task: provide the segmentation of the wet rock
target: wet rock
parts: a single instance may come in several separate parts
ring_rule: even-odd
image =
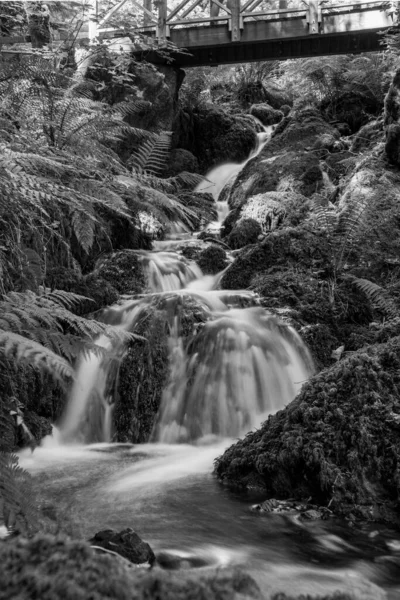
[[[141,265],[139,260],[138,253],[132,250],[124,250],[114,253],[100,260],[96,266],[95,273],[100,277],[111,283],[111,284],[120,294],[137,294],[143,292],[146,286],[146,279]]]
[[[197,568],[201,568],[206,566],[210,566],[211,562],[202,557],[188,554],[182,554],[163,551],[157,554],[157,565],[166,570],[181,570]]]
[[[287,104],[283,104],[285,105],[280,106],[279,110],[283,113],[284,116],[287,116],[290,112],[291,110],[291,106]]]
[[[260,224],[263,233],[272,231],[283,225],[293,226],[297,225],[307,217],[309,212],[309,204],[307,198],[299,194],[292,192],[285,192],[268,192],[256,195],[248,199],[242,207],[240,213],[240,218],[253,218]]]
[[[315,376],[305,383],[299,395],[287,408],[268,418],[261,428],[230,448],[217,460],[215,472],[226,483],[246,487],[247,482],[262,484],[268,494],[276,498],[312,498],[316,504],[327,506],[338,514],[360,513],[358,518],[387,522],[400,526],[400,519],[396,503],[400,489],[397,474],[397,466],[400,455],[397,442],[398,430],[392,425],[391,414],[400,415],[400,364],[399,360],[400,338],[396,337],[385,344],[370,347],[361,352],[356,352]]]
[[[170,177],[175,176],[183,172],[198,173],[199,169],[198,159],[189,151],[181,148],[178,148],[171,151],[169,157],[169,162],[166,168],[165,174]]]
[[[230,248],[234,250],[242,248],[248,245],[256,243],[260,234],[262,233],[261,227],[256,220],[249,218],[244,218],[237,221],[229,235],[227,236],[226,241]]]
[[[326,235],[321,233],[313,234],[309,230],[298,228],[286,228],[269,233],[261,243],[242,250],[222,278],[221,285],[223,289],[243,289],[248,287],[257,274],[264,273],[270,268],[288,268],[292,265],[308,267],[318,264],[322,261],[326,261],[330,251]]]
[[[305,511],[300,514],[300,518],[305,521],[313,521],[322,519],[323,513],[320,511],[314,509],[310,509]]]
[[[52,434],[52,425],[50,419],[40,416],[35,413],[31,411],[24,411],[24,424],[28,427],[29,431],[33,436],[36,442],[38,443],[46,436]]]
[[[399,101],[400,79],[400,69],[398,69],[394,76],[384,102],[384,123],[386,138],[385,152],[390,162],[396,165],[400,165],[400,105]]]
[[[193,153],[198,159],[201,172],[207,172],[210,168],[225,162],[241,162],[246,159],[256,143],[256,137],[253,126],[247,121],[238,117],[232,116],[212,105],[206,105],[199,108],[193,115],[193,135],[190,147],[182,146]]]
[[[376,119],[365,125],[354,135],[351,147],[351,152],[362,152],[375,146],[380,142],[384,142],[383,119]]]
[[[92,547],[95,546],[113,551],[122,556],[131,562],[140,565],[147,564],[151,566],[155,560],[155,556],[149,544],[145,542],[129,527],[119,532],[112,530],[103,530],[95,534],[94,537],[88,540]]]
[[[49,269],[46,275],[46,283],[52,289],[63,290],[84,296],[90,300],[83,300],[76,304],[74,312],[80,314],[84,314],[96,311],[102,308],[109,306],[117,301],[119,297],[119,293],[116,289],[110,282],[96,274],[90,273],[86,275],[82,275],[71,269],[62,269],[58,268]]]
[[[283,112],[279,110],[276,110],[267,104],[253,104],[250,109],[250,114],[257,118],[265,126],[273,125],[279,122],[283,117]]]
[[[197,262],[204,275],[215,275],[221,271],[229,264],[229,260],[227,259],[227,255],[225,250],[216,244],[212,244],[207,248],[201,251],[198,257]]]
[[[172,293],[164,296],[153,296],[148,305],[144,307],[143,312],[134,329],[134,333],[143,336],[143,340],[137,339],[130,344],[115,375],[116,387],[115,394],[116,400],[114,414],[114,441],[137,443],[148,442],[154,427],[164,390],[168,382],[170,371],[170,352],[169,341],[175,315],[177,315],[177,325],[184,347],[191,338],[195,329],[207,320],[208,314],[201,305],[188,297]]]

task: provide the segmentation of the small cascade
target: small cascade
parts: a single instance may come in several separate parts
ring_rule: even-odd
[[[211,193],[216,201],[217,201],[223,188],[240,173],[240,172],[249,161],[260,153],[265,145],[271,137],[274,126],[267,126],[265,127],[257,120],[263,130],[257,134],[257,140],[255,148],[246,160],[240,163],[225,163],[210,170],[206,176],[206,180],[200,183],[195,190],[197,192],[207,192]]]
[[[236,437],[250,430],[266,417],[287,405],[295,396],[309,376],[312,368],[312,361],[300,338],[294,329],[281,323],[275,316],[268,314],[261,308],[230,309],[220,300],[220,306],[210,301],[209,305],[219,308],[185,349],[175,320],[170,339],[170,378],[164,392],[158,420],[153,433],[153,441],[171,444],[223,437]]]
[[[182,256],[174,252],[162,251],[160,252],[141,252],[140,259],[147,275],[149,289],[153,292],[162,292],[182,289],[189,282],[202,276],[201,269],[192,261],[187,260]]]

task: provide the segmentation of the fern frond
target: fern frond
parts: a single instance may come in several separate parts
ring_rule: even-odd
[[[25,533],[29,530],[29,524],[33,522],[36,516],[36,510],[30,475],[18,465],[18,457],[14,454],[10,453],[0,452],[0,513],[2,513],[5,525],[10,532],[14,530]]]
[[[162,133],[147,140],[140,146],[138,150],[131,155],[130,162],[134,170],[136,170],[140,173],[144,172],[148,174],[157,176],[162,174],[166,167],[168,162],[169,155],[172,139],[172,133],[168,132],[162,132]]]
[[[347,275],[346,278],[354,284],[359,289],[363,292],[368,299],[371,305],[379,309],[391,319],[399,316],[399,312],[393,301],[382,287],[366,279],[356,277],[351,275]]]

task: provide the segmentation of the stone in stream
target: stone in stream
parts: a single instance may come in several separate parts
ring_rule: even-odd
[[[149,544],[145,542],[129,527],[119,532],[111,529],[103,530],[95,534],[93,538],[88,540],[92,547],[98,547],[115,552],[135,564],[142,565],[147,564],[151,566],[155,560],[155,556]]]

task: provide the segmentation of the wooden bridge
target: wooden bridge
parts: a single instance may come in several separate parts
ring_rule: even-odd
[[[370,0],[183,0],[171,10],[167,0],[145,0],[143,5],[139,5],[138,0],[130,0],[143,15],[141,23],[130,30],[130,36],[147,36],[156,42],[159,48],[172,48],[172,55],[178,66],[196,66],[326,55],[358,53],[381,50],[380,40],[382,31],[397,24],[399,1],[394,2]],[[105,21],[97,23],[92,19],[91,37],[106,37],[115,35],[115,31],[105,28]],[[157,54],[149,50],[137,52],[139,56],[157,62]],[[174,52],[173,47],[186,49],[187,53]],[[123,6],[127,0],[122,0],[116,10]]]
[[[198,66],[326,55],[359,53],[383,49],[380,43],[382,31],[397,25],[400,11],[400,1],[368,0],[183,0],[166,0],[117,0],[114,6],[104,14],[101,0],[83,0],[91,6],[86,22],[74,39],[87,38],[93,44],[114,42],[114,47],[133,51],[137,57],[154,62],[165,61],[165,52],[159,50],[167,50],[177,66]],[[118,20],[127,6],[134,9],[135,15],[128,25],[119,26]],[[1,38],[0,44],[8,44],[25,39]]]

